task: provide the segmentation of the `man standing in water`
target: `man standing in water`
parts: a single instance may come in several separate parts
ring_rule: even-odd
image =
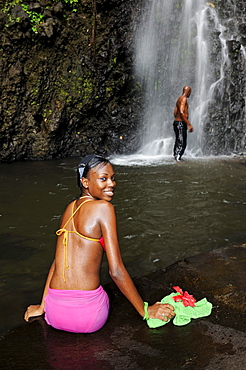
[[[191,124],[188,119],[188,104],[187,99],[191,93],[191,89],[188,85],[183,88],[183,93],[178,99],[174,111],[174,115],[175,119],[173,124],[174,130],[176,136],[174,148],[174,156],[176,161],[180,161],[183,154],[185,150],[187,142],[187,127],[189,130],[189,132],[193,132],[193,128]]]

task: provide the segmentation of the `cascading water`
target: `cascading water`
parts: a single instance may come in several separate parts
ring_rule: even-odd
[[[173,112],[177,98],[181,95],[183,86],[188,85],[192,87],[192,93],[189,99],[190,111],[189,118],[194,128],[194,132],[188,135],[188,143],[186,154],[195,155],[202,155],[203,127],[206,117],[209,104],[213,96],[215,89],[224,77],[223,67],[228,63],[228,55],[226,42],[223,36],[223,28],[220,24],[212,3],[207,3],[203,0],[158,0],[146,1],[145,7],[136,37],[136,75],[140,82],[144,92],[143,133],[143,140],[140,152],[147,156],[172,155],[174,137],[172,125],[174,117]],[[220,34],[221,48],[221,61],[220,76],[216,75],[214,65],[209,54],[209,43],[212,39],[215,31]],[[216,30],[211,29],[211,18]]]

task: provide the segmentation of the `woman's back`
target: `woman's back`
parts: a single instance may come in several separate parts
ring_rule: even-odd
[[[137,310],[142,317],[158,318],[166,321],[174,315],[173,307],[169,305],[164,305],[158,302],[148,308],[148,303],[144,303],[123,263],[118,242],[116,218],[114,208],[111,202],[116,185],[115,175],[112,165],[102,157],[95,155],[90,155],[83,158],[78,167],[78,181],[83,197],[69,204],[63,215],[60,228],[57,232],[58,237],[55,258],[50,268],[46,281],[42,298],[40,305],[32,305],[27,308],[25,315],[26,322],[30,317],[41,315],[45,312],[45,319],[47,323],[57,329],[81,333],[93,332],[99,330],[106,322],[109,310],[109,300],[107,294],[100,284],[100,269],[102,260],[103,250],[100,240],[103,236],[105,240],[106,252],[110,275],[121,291]]]
[[[58,235],[55,260],[56,262],[54,274],[50,284],[50,288],[57,289],[82,290],[92,290],[97,288],[100,284],[100,269],[103,252],[103,248],[99,241],[102,235],[100,224],[100,204],[104,201],[97,201],[89,200],[85,197],[77,200],[69,204],[63,215],[61,223],[61,229],[58,230]]]

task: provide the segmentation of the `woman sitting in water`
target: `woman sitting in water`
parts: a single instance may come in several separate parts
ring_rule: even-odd
[[[24,317],[27,322],[30,317],[45,314],[45,319],[47,323],[57,329],[79,333],[87,333],[99,330],[106,322],[109,310],[109,298],[100,284],[100,270],[102,261],[103,251],[106,252],[109,268],[109,274],[121,291],[132,304],[142,317],[156,318],[166,321],[175,315],[172,305],[157,302],[148,308],[140,296],[123,263],[118,242],[115,210],[111,202],[116,185],[114,170],[109,161],[101,156],[89,155],[83,158],[78,167],[78,183],[81,189],[81,197],[68,205],[62,217],[61,227],[57,232],[58,237],[55,258],[49,271],[44,290],[41,304],[28,306]]]

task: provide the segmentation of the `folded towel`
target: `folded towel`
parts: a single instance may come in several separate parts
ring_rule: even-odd
[[[173,306],[176,315],[173,319],[173,324],[179,326],[188,324],[191,320],[210,315],[212,310],[212,303],[208,302],[206,298],[204,298],[199,301],[193,300],[193,306],[189,305],[185,306],[184,303],[181,299],[178,301],[180,293],[172,293],[164,298],[160,301],[165,304],[169,304]],[[147,325],[151,328],[156,328],[164,325],[168,323],[170,319],[168,321],[164,321],[157,319],[147,318]],[[175,290],[178,290],[178,287],[174,287]]]

